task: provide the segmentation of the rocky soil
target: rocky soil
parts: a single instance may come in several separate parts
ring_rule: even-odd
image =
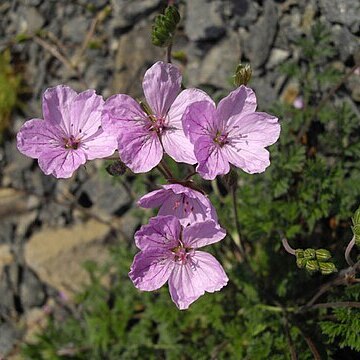
[[[145,70],[157,60],[164,59],[164,51],[151,45],[150,36],[151,23],[155,15],[164,8],[165,0],[5,0],[0,2],[0,51],[10,47],[14,62],[24,78],[23,108],[13,113],[12,126],[0,148],[0,357],[15,358],[19,344],[26,339],[30,339],[35,329],[41,326],[50,307],[68,300],[87,278],[80,265],[86,260],[105,261],[107,257],[106,246],[117,241],[129,240],[139,222],[128,211],[136,200],[126,183],[113,183],[109,177],[99,173],[100,163],[95,161],[81,169],[71,180],[59,180],[42,174],[35,161],[20,154],[16,148],[14,135],[27,118],[41,117],[41,94],[48,87],[65,83],[79,91],[93,87],[105,97],[124,91],[139,99],[142,95],[141,80]],[[238,61],[251,61],[254,73],[251,85],[257,92],[260,109],[265,110],[279,97],[292,104],[300,89],[279,72],[279,65],[287,59],[299,57],[296,39],[309,33],[313,22],[321,20],[333,33],[334,45],[340,52],[340,62],[347,68],[354,66],[354,57],[359,55],[360,6],[358,0],[299,0],[276,1],[272,0],[185,0],[180,2],[180,10],[183,17],[174,49],[184,51],[182,66],[186,86],[201,86],[216,92],[232,88],[231,77]],[[358,74],[348,81],[345,95],[355,106],[360,100],[360,78]],[[28,40],[17,41],[21,37]]]

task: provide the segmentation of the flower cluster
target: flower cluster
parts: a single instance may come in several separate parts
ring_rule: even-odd
[[[144,74],[143,89],[146,102],[139,103],[126,94],[114,95],[105,101],[91,89],[78,94],[69,87],[59,86],[48,89],[43,96],[43,119],[33,119],[26,122],[17,135],[18,149],[24,154],[37,160],[43,173],[60,178],[68,178],[86,161],[110,156],[117,150],[121,161],[135,173],[148,172],[159,164],[165,153],[177,162],[195,165],[199,175],[207,180],[229,173],[231,164],[248,173],[261,173],[270,165],[269,152],[265,149],[279,138],[280,128],[277,118],[262,112],[256,112],[256,97],[251,89],[242,85],[220,101],[217,107],[209,95],[198,89],[181,90],[182,77],[178,68],[172,64],[157,62]],[[140,251],[135,257],[129,275],[135,286],[141,290],[151,291],[159,288],[168,281],[171,297],[180,309],[185,309],[205,292],[217,291],[227,284],[228,279],[222,267],[214,257],[198,248],[217,242],[225,237],[225,232],[218,223],[215,209],[205,195],[191,187],[188,182],[179,182],[163,186],[139,199],[139,205],[148,208],[159,208],[159,215],[153,218],[135,234],[135,242]]]

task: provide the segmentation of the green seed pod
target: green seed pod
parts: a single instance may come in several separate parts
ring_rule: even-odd
[[[306,263],[305,268],[310,272],[314,272],[319,270],[319,265],[317,260],[308,260]]]
[[[315,251],[316,255],[316,259],[319,261],[326,261],[330,259],[331,257],[331,255],[329,251],[325,249],[318,249]]]
[[[332,273],[337,272],[336,266],[333,263],[329,262],[320,262],[319,265],[321,273],[321,274],[326,275],[328,275]]]
[[[316,257],[316,253],[314,249],[309,248],[304,250],[304,257],[308,259],[309,260],[314,260]]]
[[[239,87],[239,86],[243,85],[247,85],[251,78],[252,74],[252,70],[250,64],[239,64],[236,69],[233,78],[234,76],[234,85]]]

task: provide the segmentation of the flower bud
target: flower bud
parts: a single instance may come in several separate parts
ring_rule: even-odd
[[[319,265],[317,260],[307,260],[305,267],[309,272],[314,272],[319,270]]]
[[[125,174],[126,170],[127,169],[125,164],[120,160],[117,160],[113,162],[106,167],[106,171],[112,176],[120,176]]]
[[[309,260],[314,260],[316,258],[316,254],[314,249],[309,248],[304,250],[304,257]]]
[[[307,260],[308,259],[302,258],[297,258],[296,261],[297,266],[300,268],[304,268],[306,266]]]
[[[326,275],[328,275],[332,273],[337,272],[337,270],[334,264],[330,262],[320,262],[319,265],[321,273],[321,274]]]
[[[360,224],[360,206],[356,211],[353,218],[352,218],[354,226],[355,225]]]
[[[302,249],[297,249],[296,248],[295,253],[296,258],[304,258],[304,250]]]
[[[331,257],[331,255],[329,251],[325,249],[318,249],[315,251],[316,255],[316,259],[319,261],[326,261],[330,259]]]
[[[355,242],[356,246],[360,247],[360,223],[357,224],[352,227],[353,235],[354,233]]]
[[[154,24],[152,28],[152,41],[153,45],[161,47],[165,47],[171,44],[177,25],[180,20],[180,14],[175,6],[168,6],[165,11],[165,14],[161,14],[156,17],[154,21]]]
[[[234,85],[239,87],[239,86],[243,85],[247,85],[251,78],[252,74],[252,70],[250,64],[239,64],[236,69],[234,76]]]

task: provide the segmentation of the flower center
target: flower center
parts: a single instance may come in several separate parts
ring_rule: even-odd
[[[229,142],[228,139],[228,134],[225,134],[219,131],[218,130],[214,138],[213,137],[213,141],[219,145],[221,147],[222,147]]]
[[[192,254],[194,250],[191,248],[184,247],[183,245],[179,245],[179,246],[171,250],[173,251],[174,257],[175,262],[179,263],[183,265],[188,261],[188,259]]]
[[[75,138],[72,134],[67,140],[66,138],[62,139],[64,140],[64,145],[65,149],[71,149],[75,150],[79,148],[80,142],[80,140]]]
[[[154,131],[158,134],[161,135],[165,128],[165,119],[161,117],[157,117],[154,115],[149,115],[148,117],[150,121],[150,131]]]

